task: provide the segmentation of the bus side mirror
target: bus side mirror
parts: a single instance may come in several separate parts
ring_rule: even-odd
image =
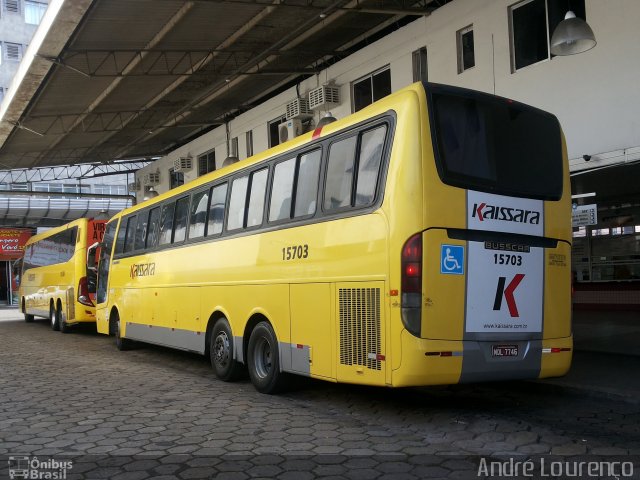
[[[96,254],[101,244],[100,242],[96,242],[87,248],[87,257],[86,262],[88,270],[95,271],[97,270],[96,264],[97,258]]]

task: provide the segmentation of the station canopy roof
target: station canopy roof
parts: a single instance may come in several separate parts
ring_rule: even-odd
[[[430,13],[450,0],[52,0],[49,8],[27,52],[14,82],[0,109],[0,169],[30,168],[148,157],[165,154],[235,115],[251,108],[282,88],[319,71],[332,62],[343,58],[389,29]]]

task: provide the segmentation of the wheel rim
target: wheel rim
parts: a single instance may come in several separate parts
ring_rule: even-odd
[[[261,378],[267,377],[271,371],[272,367],[271,346],[266,338],[263,337],[258,339],[254,348],[254,365],[256,374]]]
[[[230,343],[229,338],[225,332],[221,330],[215,338],[213,352],[214,350],[214,359],[215,363],[221,367],[226,367],[229,361],[230,355]]]
[[[56,310],[52,307],[50,307],[50,321],[52,326],[55,326],[56,322]]]
[[[118,318],[115,319],[116,327],[116,339],[119,340],[120,340],[120,323]]]

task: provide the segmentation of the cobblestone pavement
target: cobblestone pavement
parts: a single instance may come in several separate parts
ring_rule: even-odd
[[[557,455],[566,458],[615,458],[635,461],[634,479],[640,474],[640,405],[608,399],[582,397],[557,387],[525,382],[394,390],[305,381],[295,389],[275,397],[257,393],[248,380],[228,384],[217,380],[204,357],[146,345],[130,352],[117,352],[112,339],[85,330],[66,335],[51,331],[45,321],[28,324],[18,320],[0,322],[0,475],[7,475],[7,456],[37,456],[39,461],[71,459],[74,463],[66,478],[142,479],[147,478],[281,478],[286,479],[327,478],[380,479],[447,478],[477,478],[479,458],[506,459],[518,455]]]

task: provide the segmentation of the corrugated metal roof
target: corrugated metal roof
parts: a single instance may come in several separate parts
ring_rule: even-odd
[[[373,32],[390,21],[421,14],[426,15],[449,0],[95,0],[66,0],[32,61],[29,71],[8,107],[0,127],[0,169],[25,168],[162,155],[204,129],[212,128],[263,94],[310,71],[319,59],[333,56],[342,47]],[[262,74],[256,74],[255,68],[259,63]],[[320,13],[326,15],[320,24]]]

